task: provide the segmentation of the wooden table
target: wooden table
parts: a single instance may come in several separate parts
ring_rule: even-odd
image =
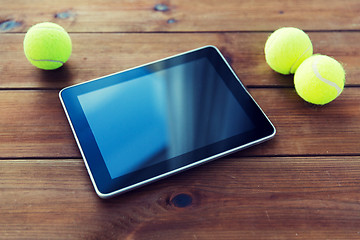
[[[360,26],[360,2],[356,0],[305,0],[301,1],[237,0],[214,1],[210,0],[118,1],[105,0],[11,1],[2,0],[0,11],[0,233],[0,239],[360,239]],[[244,84],[277,128],[278,133],[273,140],[109,200],[100,200],[94,191],[59,100],[58,93],[61,88],[209,44],[217,46],[224,54]],[[326,106],[317,106],[306,103],[298,97],[294,89],[292,76],[283,76],[272,71],[265,62],[263,48],[268,35],[281,26],[294,26],[305,30],[313,41],[314,52],[332,56],[344,64],[347,74],[346,88],[338,99]],[[34,23],[50,21],[60,24],[69,31],[73,44],[73,54],[63,68],[53,71],[43,71],[35,68],[25,59],[22,43],[26,31]]]

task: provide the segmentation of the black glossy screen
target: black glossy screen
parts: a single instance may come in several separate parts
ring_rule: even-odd
[[[119,83],[79,95],[78,99],[109,173],[113,179],[195,150],[256,128],[250,119],[207,58],[204,57],[160,70],[143,67],[138,73],[139,77],[123,82],[119,78]]]

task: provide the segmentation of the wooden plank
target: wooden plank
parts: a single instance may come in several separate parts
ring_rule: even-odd
[[[273,122],[277,129],[277,135],[273,140],[237,154],[244,155],[330,155],[334,154],[349,155],[360,155],[360,105],[360,93],[359,88],[346,88],[340,97],[333,102],[323,107],[317,107],[307,103],[300,99],[292,88],[256,88],[249,91]],[[79,153],[58,97],[58,91],[4,91],[0,92],[0,111],[4,114],[0,114],[0,157],[5,158],[30,157],[80,157]]]
[[[73,54],[64,67],[54,71],[45,71],[35,68],[27,61],[23,52],[23,34],[0,34],[0,56],[0,73],[1,77],[0,88],[60,88],[92,79],[123,70],[206,45],[215,45],[221,50],[245,85],[250,86],[282,86],[291,87],[293,83],[292,76],[284,76],[271,70],[265,61],[263,50],[267,37],[269,33],[232,33],[176,34],[160,34],[71,34],[73,42]],[[309,34],[313,42],[315,53],[320,53],[332,56],[344,64],[347,74],[347,86],[360,85],[360,59],[360,32],[347,32],[319,33],[311,32]]]
[[[300,2],[293,0],[285,2],[280,0],[269,1],[265,0],[246,1],[226,0],[219,3],[212,0],[194,1],[190,0],[164,1],[130,1],[94,0],[86,2],[79,0],[47,1],[43,0],[31,1],[23,0],[19,1],[5,1],[0,11],[0,17],[1,21],[0,30],[5,31],[24,32],[32,25],[39,22],[51,21],[63,24],[72,32],[142,32],[165,31],[264,31],[273,30],[284,25],[295,26],[308,30],[360,30],[359,4],[357,0],[338,1],[334,0],[320,0],[316,1],[306,0]],[[21,5],[21,11],[18,10]]]
[[[0,116],[0,158],[13,157],[59,157],[68,156],[81,157],[79,153],[64,112],[59,101],[57,91],[6,91],[0,93],[0,108],[2,113]]]
[[[317,239],[358,239],[360,223],[360,200],[359,184],[360,164],[358,155],[350,157],[269,157],[255,158],[247,157],[222,159],[174,176],[110,200],[101,200],[96,196],[81,160],[0,160],[0,235],[7,239],[146,239],[172,239],[174,235],[178,239]]]

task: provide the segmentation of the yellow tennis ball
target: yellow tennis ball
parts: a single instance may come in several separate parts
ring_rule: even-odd
[[[294,76],[294,82],[296,91],[298,95],[308,102],[319,105],[323,105],[328,103],[332,101],[341,94],[344,88],[345,82],[345,71],[343,67],[339,62],[332,58],[324,55],[314,55],[303,62],[299,67],[296,72]]]
[[[56,69],[62,66],[69,58],[71,54],[72,50],[72,43],[70,37],[66,31],[62,27],[57,24],[48,22],[43,22],[45,23],[40,23],[33,26],[29,29],[25,36],[23,44],[26,57],[33,65],[41,69],[49,70]]]
[[[291,27],[285,27],[277,30],[270,35],[266,42],[264,51],[267,64],[274,70],[282,74],[293,74],[303,61],[309,57],[313,54],[313,47],[310,39],[308,35],[300,29]]]

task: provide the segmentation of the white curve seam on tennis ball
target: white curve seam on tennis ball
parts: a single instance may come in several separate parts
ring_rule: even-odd
[[[315,60],[312,64],[312,68],[314,73],[318,79],[327,84],[333,87],[337,90],[337,96],[339,96],[340,95],[342,91],[340,87],[335,83],[322,77],[317,68],[317,64],[319,59],[315,59]]]
[[[311,43],[306,50],[301,54],[303,55],[300,55],[292,65],[290,69],[289,74],[291,73],[293,68],[298,61],[310,50],[311,46]]]
[[[53,60],[43,59],[35,59],[29,58],[33,61],[40,62],[38,61],[42,62],[40,61],[47,62],[52,62],[64,64],[65,62],[57,60]]]

